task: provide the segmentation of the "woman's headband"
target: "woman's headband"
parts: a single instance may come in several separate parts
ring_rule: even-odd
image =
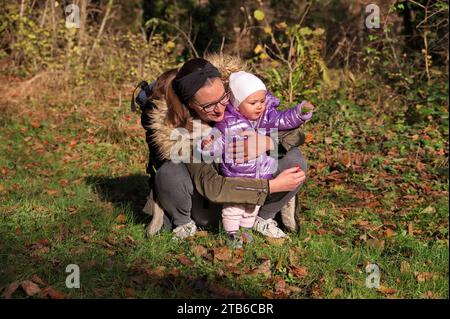
[[[195,71],[183,77],[179,78],[175,77],[172,83],[172,87],[180,100],[184,105],[187,105],[188,101],[192,98],[199,89],[204,85],[208,78],[221,77],[221,74],[218,69],[208,62],[203,68]]]

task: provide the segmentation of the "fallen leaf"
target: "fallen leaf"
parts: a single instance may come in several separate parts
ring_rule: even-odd
[[[73,206],[71,207],[69,207],[68,212],[69,210],[69,215],[73,215],[73,214],[77,213],[78,209],[77,207]]]
[[[232,269],[242,262],[243,260],[243,255],[237,254],[236,253],[237,248],[234,253],[232,259],[230,261],[226,262],[226,266],[231,268]],[[235,273],[237,272],[231,271]]]
[[[166,275],[166,267],[164,266],[159,266],[154,269],[145,269],[144,272],[151,277],[162,278]]]
[[[126,298],[135,298],[136,296],[136,294],[133,288],[127,288],[125,289],[125,293],[124,293]]]
[[[63,188],[64,186],[64,188],[68,186],[69,183],[67,179],[61,179],[60,181],[59,179],[59,183]]]
[[[318,284],[316,284],[312,286],[310,293],[312,297],[317,298],[321,298],[319,297],[323,296],[323,291],[320,285]]]
[[[41,290],[38,286],[38,285],[33,282],[29,280],[24,280],[26,281],[22,281],[20,284],[23,289],[28,296],[32,296],[40,292]]]
[[[42,239],[38,239],[37,242],[40,245],[46,246],[50,244],[49,240],[45,238],[40,238]]]
[[[286,240],[286,238],[280,238],[266,237],[266,241],[270,244],[274,246],[280,246],[284,244]]]
[[[45,281],[38,276],[37,275],[33,275],[31,280],[37,284],[44,286],[48,285],[47,284]]]
[[[417,282],[422,283],[424,282],[438,279],[439,277],[437,274],[429,272],[414,272]]]
[[[308,271],[306,267],[302,267],[292,266],[291,268],[290,266],[289,272],[293,274],[295,276],[299,278],[303,278],[307,276],[308,275]]]
[[[195,255],[202,257],[206,255],[208,251],[207,250],[204,246],[200,245],[197,245],[193,247],[192,250]]]
[[[69,144],[70,149],[71,148],[74,148],[77,144],[78,142],[75,140],[71,140]]]
[[[390,238],[394,236],[395,235],[397,234],[389,228],[387,228],[385,232],[385,236],[386,238]]]
[[[50,248],[46,246],[40,246],[38,247],[33,249],[33,255],[45,254],[50,252]]]
[[[426,169],[426,165],[423,163],[419,161],[416,164],[416,169],[420,172],[425,170]]]
[[[343,289],[341,288],[334,288],[332,292],[331,291],[331,296],[333,297],[337,297],[342,295],[343,293]]]
[[[414,236],[414,228],[412,223],[411,221],[408,225],[408,233],[410,236]]]
[[[273,299],[274,297],[274,292],[272,290],[266,289],[262,291],[261,295],[266,298],[269,299]]]
[[[432,206],[429,206],[427,207],[421,211],[421,214],[432,214],[436,213],[436,208]]]
[[[207,237],[208,236],[208,232],[206,231],[198,231],[195,233],[195,237],[199,238],[203,237]]]
[[[225,246],[226,247],[214,248],[213,251],[213,255],[214,261],[226,261],[231,259],[232,257],[232,252],[229,248]]]
[[[411,270],[411,268],[410,264],[406,261],[402,261],[400,267],[400,272],[403,273],[409,273]]]
[[[129,245],[127,246],[132,246],[136,245],[136,241],[131,235],[127,235],[127,236],[124,240],[125,244]]]
[[[175,268],[172,268],[169,272],[168,270],[167,274],[175,277],[179,277],[181,275],[181,271],[177,268],[173,267]]]
[[[295,265],[299,263],[300,259],[300,256],[301,252],[299,247],[295,246],[295,247],[290,248],[289,253],[289,262],[291,265]]]
[[[370,223],[366,220],[361,220],[356,223],[357,224],[362,227],[368,226],[369,224]]]
[[[42,290],[41,295],[48,298],[53,299],[65,299],[65,295],[63,293],[56,290],[53,287],[49,286],[48,287]]]
[[[342,165],[343,165],[348,168],[351,166],[352,162],[352,157],[350,153],[344,152],[346,153],[340,153],[339,157],[338,155],[339,161]]]
[[[282,277],[276,277],[275,279],[275,283],[274,287],[275,291],[275,294],[279,297],[285,298],[288,294],[287,288],[287,284],[286,283]]]
[[[107,255],[111,257],[116,255],[116,251],[115,251],[111,249],[107,249],[106,251]]]
[[[299,293],[303,290],[299,287],[295,286],[288,286],[288,290],[290,294],[294,294]]]
[[[34,128],[38,128],[42,125],[41,124],[39,120],[34,120],[31,122],[31,126]]]
[[[180,255],[175,258],[182,264],[186,266],[193,266],[194,264],[194,262],[186,256],[184,255]]]
[[[71,250],[71,255],[76,256],[78,256],[86,252],[86,248],[84,247],[76,247]]]
[[[250,274],[263,274],[267,276],[271,276],[272,272],[271,271],[271,264],[270,260],[265,260],[263,263],[254,269],[250,271]]]
[[[396,290],[392,288],[384,287],[386,286],[381,285],[377,290],[381,293],[385,294],[386,295],[390,295],[396,293]]]
[[[51,196],[57,195],[58,194],[58,190],[49,189],[48,191],[47,189],[47,194]]]
[[[374,249],[383,250],[385,245],[385,241],[383,240],[374,239],[371,239],[367,240],[367,245],[372,248]]]
[[[95,260],[90,260],[80,263],[80,268],[83,269],[87,269],[85,270],[91,269],[95,267],[96,267],[97,263]]]
[[[85,219],[84,221],[83,219],[82,225],[85,226],[91,226],[92,225],[92,221],[88,220],[90,219]]]
[[[244,249],[242,248],[238,248],[240,249],[234,249],[233,258],[236,259],[243,259],[244,255]]]
[[[307,133],[305,136],[305,138],[304,143],[306,144],[310,143],[314,141],[314,135],[311,133]]]
[[[22,232],[20,228],[18,226],[15,231],[16,236],[20,236]]]
[[[122,214],[120,214],[116,217],[115,221],[119,224],[125,224],[127,220],[127,219],[126,215]]]
[[[20,286],[19,283],[15,282],[9,284],[6,288],[2,295],[3,298],[6,299],[11,299],[13,294],[18,288]]]
[[[431,291],[427,291],[426,293],[422,294],[421,298],[434,299],[438,299],[441,297],[435,293]]]

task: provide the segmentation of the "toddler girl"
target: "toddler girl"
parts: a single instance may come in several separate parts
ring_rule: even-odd
[[[227,152],[226,147],[229,143],[235,140],[244,139],[239,134],[244,131],[256,131],[260,134],[261,129],[265,129],[264,134],[270,134],[270,129],[287,130],[296,128],[310,120],[313,108],[312,104],[305,101],[293,108],[284,111],[280,111],[276,109],[280,101],[268,92],[263,82],[255,75],[242,71],[230,74],[229,86],[231,91],[231,98],[226,107],[224,119],[214,127],[220,131],[220,138],[213,138],[217,135],[210,135],[201,142],[201,152],[208,155],[221,154],[222,158],[220,165],[220,171],[223,176],[234,177],[272,179],[277,167],[277,160],[265,153],[252,160],[246,162],[240,161]],[[251,237],[247,230],[254,226],[260,206],[248,205],[225,204],[222,211],[223,227],[229,236],[231,247],[242,247],[243,242],[251,242]]]

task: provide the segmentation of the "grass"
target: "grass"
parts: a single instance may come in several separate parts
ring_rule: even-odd
[[[148,190],[145,173],[146,145],[138,116],[131,114],[121,100],[131,90],[127,87],[94,91],[84,87],[70,97],[55,95],[55,89],[45,87],[20,98],[13,93],[19,79],[2,78],[6,88],[3,93],[0,143],[0,293],[12,283],[41,278],[40,289],[50,286],[70,298],[194,298],[207,297],[330,298],[448,298],[449,257],[448,248],[448,175],[442,174],[442,168],[448,165],[448,124],[448,109],[436,102],[442,116],[410,126],[404,123],[401,103],[384,95],[387,88],[369,92],[356,88],[349,97],[345,88],[315,102],[317,106],[315,119],[304,128],[308,132],[307,143],[301,148],[309,163],[309,179],[300,192],[301,231],[290,235],[291,242],[268,241],[259,236],[242,251],[231,253],[224,248],[224,234],[219,230],[208,230],[189,240],[178,242],[167,231],[147,239],[143,234],[148,217],[141,212]],[[381,289],[367,289],[365,267],[371,263],[379,265],[381,275]],[[81,289],[67,289],[65,267],[76,263],[80,268]],[[389,107],[377,105],[377,93],[391,100]],[[13,298],[26,298],[26,294],[19,289],[13,294]]]

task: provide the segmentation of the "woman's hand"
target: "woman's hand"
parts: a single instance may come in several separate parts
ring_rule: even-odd
[[[254,131],[245,131],[239,134],[241,136],[247,136],[247,139],[235,142],[229,145],[227,150],[229,154],[233,154],[233,157],[236,161],[236,163],[242,163],[255,159],[260,155],[274,148],[273,140],[269,136],[258,134]]]
[[[305,181],[306,177],[305,173],[300,169],[297,165],[296,167],[290,168],[283,171],[275,178],[269,181],[270,193],[283,192],[287,192],[296,189],[299,185]]]
[[[214,139],[214,135],[211,135],[202,140],[201,146],[202,150],[208,149],[212,144]]]

